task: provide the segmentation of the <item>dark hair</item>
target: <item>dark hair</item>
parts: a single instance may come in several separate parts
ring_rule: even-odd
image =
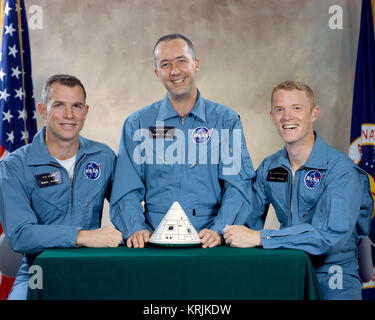
[[[190,39],[189,40],[186,36],[179,34],[167,34],[169,35],[165,35],[159,38],[155,45],[153,49],[153,58],[155,66],[157,67],[155,54],[155,50],[157,46],[160,42],[169,41],[177,39],[181,39],[185,41],[187,43],[188,47],[193,59],[195,59],[196,55],[195,50],[193,44]]]
[[[77,78],[71,75],[61,74],[56,74],[49,77],[44,86],[42,92],[42,103],[47,104],[50,87],[51,87],[53,83],[58,83],[65,86],[71,87],[80,86],[83,91],[85,101],[86,99],[86,91],[81,81]]]

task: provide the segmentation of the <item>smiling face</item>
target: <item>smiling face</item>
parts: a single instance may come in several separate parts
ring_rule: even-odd
[[[309,98],[304,91],[295,89],[291,90],[278,89],[278,90],[274,92],[272,99],[272,105],[270,114],[273,122],[277,128],[279,134],[286,144],[287,145],[293,145],[302,144],[308,141],[314,141],[314,136],[313,123],[319,115],[319,106],[313,106],[313,102]]]
[[[50,142],[70,142],[77,143],[79,138],[79,133],[83,127],[86,117],[88,111],[88,107],[85,103],[84,93],[81,87],[77,85],[73,87],[64,86],[58,83],[53,83],[50,88],[46,105],[42,103],[38,104],[38,109],[43,118],[46,122],[46,134]]]
[[[195,93],[196,89],[195,76],[199,69],[199,59],[193,57],[186,42],[182,39],[173,39],[175,40],[163,41],[158,44],[154,51],[156,66],[155,73],[159,79],[160,79],[167,90],[170,97],[176,100],[185,98]]]

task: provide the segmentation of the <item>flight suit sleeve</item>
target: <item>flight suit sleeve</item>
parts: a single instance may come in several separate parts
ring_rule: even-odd
[[[252,188],[251,192],[252,206],[252,210],[249,215],[246,221],[245,226],[246,226],[254,230],[261,230],[264,226],[265,221],[268,211],[270,203],[265,189],[263,175],[264,177],[264,163],[263,161],[257,170],[255,176],[252,180]]]
[[[146,222],[142,205],[145,194],[145,187],[142,178],[142,165],[134,157],[134,151],[136,148],[136,141],[133,140],[134,134],[137,129],[132,120],[132,122],[127,119],[124,124],[122,132],[118,155],[116,163],[115,171],[110,203],[110,219],[117,229],[121,231],[125,239],[135,232],[144,229],[150,230]]]
[[[110,161],[111,175],[110,180],[108,183],[105,195],[105,197],[108,201],[109,203],[111,194],[113,182],[115,169],[116,159],[117,158],[115,152],[114,154],[113,150],[110,150],[109,163]]]
[[[78,227],[59,225],[46,225],[38,224],[38,220],[36,215],[31,206],[31,197],[25,185],[26,180],[24,176],[23,163],[15,157],[12,157],[12,161],[3,161],[0,165],[0,217],[3,228],[8,241],[11,247],[14,251],[28,254],[39,253],[45,249],[53,247],[75,247],[78,232],[82,227]]]
[[[232,124],[227,126],[229,129],[227,132],[222,129],[221,156],[219,167],[219,178],[223,183],[223,195],[219,211],[214,220],[214,224],[210,228],[222,234],[226,225],[240,224],[244,224],[247,219],[250,212],[252,211],[251,188],[252,179],[255,175],[251,159],[247,149],[245,138],[239,116],[236,116]]]
[[[327,180],[325,189],[320,197],[317,201],[315,206],[308,214],[313,215],[311,221],[288,227],[278,230],[261,230],[262,247],[269,249],[280,248],[301,249],[313,255],[321,255],[333,249],[340,250],[345,250],[345,245],[352,234],[362,210],[361,205],[363,198],[363,193],[368,191],[363,189],[359,172],[354,167],[342,166],[341,167],[326,175]],[[367,214],[370,215],[370,207]],[[371,206],[372,209],[372,204],[366,204]]]

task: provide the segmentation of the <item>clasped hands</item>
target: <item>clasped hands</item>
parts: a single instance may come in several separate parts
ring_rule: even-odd
[[[213,230],[208,229],[204,229],[199,232],[198,236],[199,236],[201,240],[202,248],[214,247],[222,244],[223,240],[222,236],[217,232]],[[148,243],[151,235],[151,232],[147,230],[141,230],[133,233],[126,241],[127,247],[142,248]]]
[[[220,245],[225,241],[226,244],[232,247],[253,247],[262,245],[260,233],[259,231],[253,230],[246,227],[245,226],[235,225],[230,226],[226,225],[227,226],[223,229],[224,233],[224,238],[217,232],[213,230],[208,229],[204,229],[200,231],[198,235],[201,240],[202,248],[214,247]],[[148,243],[151,235],[151,232],[147,230],[139,230],[141,231],[134,232],[128,239],[126,243],[127,247],[142,248]]]

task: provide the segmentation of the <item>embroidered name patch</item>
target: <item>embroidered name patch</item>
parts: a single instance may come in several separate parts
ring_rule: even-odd
[[[150,138],[155,139],[160,138],[169,139],[173,139],[174,137],[174,135],[175,127],[171,126],[159,126],[161,127],[154,126],[150,126],[149,129],[149,134]]]
[[[195,128],[193,132],[192,133],[192,138],[195,143],[205,143],[209,141],[211,136],[211,130],[209,130],[205,127],[202,126]]]
[[[84,169],[84,173],[86,177],[90,180],[97,180],[100,176],[101,173],[100,164],[97,163],[93,161],[91,161],[87,163]]]
[[[276,168],[269,170],[267,177],[267,181],[278,182],[284,182],[284,183],[288,181],[288,172],[285,168],[281,167],[277,167],[279,168]]]
[[[35,175],[36,180],[39,187],[41,188],[48,187],[60,184],[64,181],[62,179],[61,172],[59,171],[55,171],[53,172],[45,173],[37,175]]]
[[[317,187],[320,184],[322,177],[325,174],[321,174],[318,170],[311,170],[307,172],[304,178],[304,185],[309,189],[313,189]]]

